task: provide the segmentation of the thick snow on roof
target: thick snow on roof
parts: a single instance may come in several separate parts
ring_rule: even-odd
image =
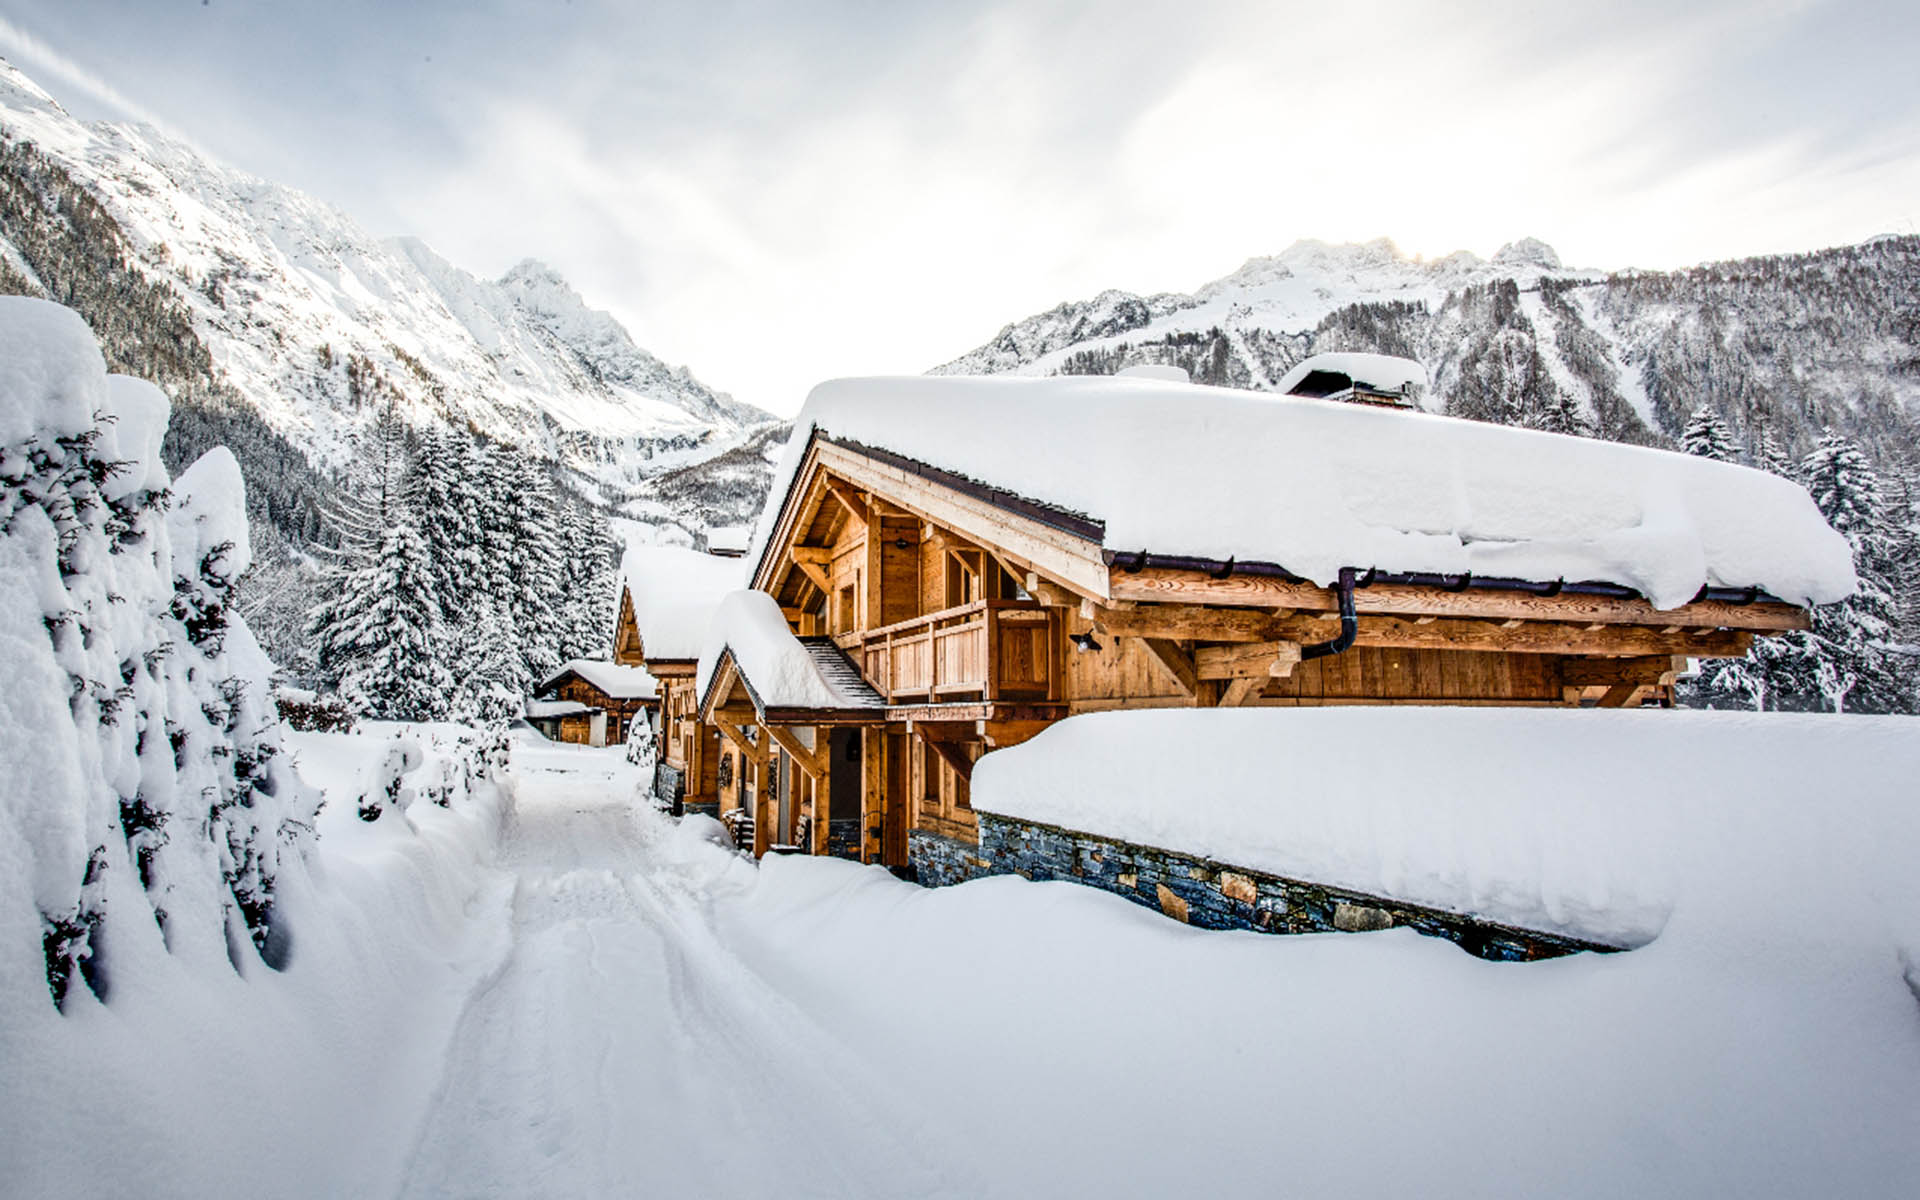
[[[1359,352],[1333,352],[1310,356],[1298,364],[1279,381],[1276,391],[1290,393],[1313,372],[1325,372],[1346,375],[1357,385],[1365,385],[1382,391],[1399,392],[1408,384],[1420,389],[1428,384],[1426,370],[1417,361],[1401,357]]]
[[[600,710],[576,701],[554,700],[529,700],[525,706],[525,716],[534,719],[581,715]]]
[[[976,768],[971,799],[976,809],[1211,858],[1226,863],[1537,929],[1622,945],[1642,944],[1659,934],[1683,889],[1720,883],[1715,872],[1775,871],[1778,879],[1799,879],[1810,867],[1741,856],[1756,824],[1792,853],[1788,828],[1811,822],[1861,822],[1901,847],[1853,863],[1862,880],[1911,851],[1917,815],[1909,782],[1920,770],[1920,724],[1910,719],[1706,712],[1360,707],[1315,709],[1167,710],[1078,715],[1057,724],[1026,744],[987,755]]]
[[[744,585],[746,569],[741,559],[722,558],[678,547],[630,546],[623,555],[619,584],[631,596],[636,624],[646,658],[658,660],[697,660],[715,605],[728,593]]]
[[[876,707],[880,697],[858,679],[849,680],[824,668],[811,647],[793,634],[775,599],[763,592],[742,589],[729,594],[716,609],[697,671],[698,692],[704,701],[723,653],[728,651],[759,702],[765,708],[843,709]]]
[[[784,495],[814,430],[877,447],[1104,523],[1108,550],[1272,562],[1328,586],[1343,567],[1620,584],[1639,590],[1660,608],[1683,605],[1704,585],[1762,588],[1790,602],[1831,602],[1853,591],[1851,551],[1798,485],[1765,472],[1669,452],[1404,411],[1135,378],[902,377],[835,380],[813,389],[772,486],[774,505]],[[771,505],[756,533],[756,561],[776,518]]]
[[[657,695],[657,680],[643,668],[617,665],[603,660],[575,659],[566,663],[541,682],[539,690],[547,690],[568,673],[577,674],[611,699],[651,699]]]

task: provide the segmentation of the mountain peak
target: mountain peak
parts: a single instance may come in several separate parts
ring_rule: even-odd
[[[1491,261],[1497,265],[1531,266],[1547,269],[1561,269],[1564,264],[1551,246],[1540,239],[1528,236],[1503,245],[1494,255]]]

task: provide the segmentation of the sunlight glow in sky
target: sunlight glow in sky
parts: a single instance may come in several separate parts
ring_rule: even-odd
[[[1523,234],[1548,240],[1570,266],[1658,266],[1839,244],[1915,228],[1920,202],[1920,5],[1781,0],[1695,4],[1189,3],[778,3],[773,1],[387,4],[373,0],[0,0],[0,48],[81,116],[152,119],[242,169],[318,194],[381,235],[415,233],[456,263],[490,277],[529,255],[549,262],[650,349],[742,399],[790,415],[813,382],[835,375],[921,371],[986,341],[1005,322],[1107,288],[1187,291],[1305,236],[1337,242],[1387,236],[1411,253],[1490,252]]]

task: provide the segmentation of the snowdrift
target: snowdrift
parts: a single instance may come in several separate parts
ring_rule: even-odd
[[[1097,713],[1071,717],[1019,746],[989,754],[976,767],[971,801],[978,810],[1210,858],[1220,862],[1613,945],[1639,946],[1657,937],[1678,905],[1723,923],[1727,937],[1776,938],[1807,923],[1797,913],[1806,891],[1875,893],[1904,905],[1875,904],[1848,927],[1920,948],[1920,886],[1910,880],[1920,818],[1909,781],[1920,775],[1920,724],[1909,719],[1721,712],[1358,707]],[[1806,937],[1828,937],[1823,920],[1801,930]]]

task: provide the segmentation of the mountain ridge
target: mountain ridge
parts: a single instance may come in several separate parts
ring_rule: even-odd
[[[127,238],[133,268],[181,302],[209,352],[213,370],[323,472],[347,462],[371,400],[392,398],[413,423],[461,424],[553,460],[607,500],[617,501],[658,473],[722,453],[777,419],[706,386],[685,367],[670,366],[638,346],[611,315],[593,308],[550,267],[526,259],[497,280],[486,281],[449,262],[418,238],[375,239],[337,207],[227,166],[150,126],[79,121],[13,65],[0,59],[0,135],[35,147],[91,195]],[[0,263],[45,289],[16,245],[0,229]]]
[[[1448,414],[1657,445],[1673,444],[1692,412],[1706,406],[1728,421],[1751,458],[1766,438],[1788,453],[1803,454],[1826,428],[1858,438],[1882,465],[1904,466],[1920,439],[1920,317],[1912,298],[1920,278],[1920,237],[1884,235],[1859,244],[1797,254],[1758,256],[1669,271],[1568,269],[1550,245],[1534,237],[1517,238],[1487,260],[1465,251],[1430,260],[1405,255],[1388,239],[1338,245],[1305,238],[1187,293],[1136,294],[1112,288],[1005,325],[988,342],[931,370],[935,373],[1106,373],[1147,362],[1181,366],[1200,382],[1266,391],[1308,354],[1334,350],[1374,351],[1421,359],[1433,379],[1424,406]]]

